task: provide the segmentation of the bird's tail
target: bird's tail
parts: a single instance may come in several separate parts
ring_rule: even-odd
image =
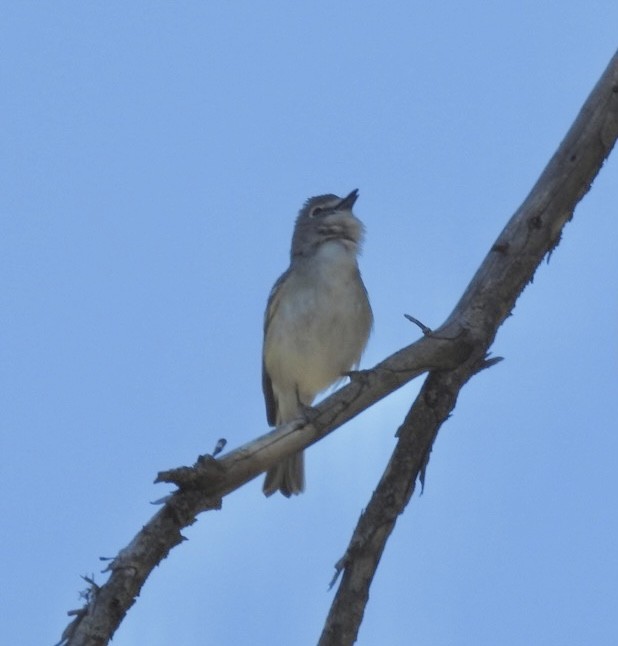
[[[304,456],[302,451],[283,460],[272,469],[267,472],[263,486],[263,491],[266,496],[269,496],[279,490],[284,496],[289,497],[303,492],[305,484],[304,471]]]

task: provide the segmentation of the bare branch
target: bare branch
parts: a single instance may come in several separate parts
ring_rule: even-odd
[[[320,404],[310,422],[292,422],[217,459],[206,454],[195,465],[160,473],[156,482],[174,482],[180,489],[165,499],[164,505],[109,565],[110,579],[94,591],[63,635],[62,644],[100,646],[108,643],[151,571],[183,538],[181,532],[202,511],[219,508],[223,496],[257,476],[282,458],[316,442],[377,401],[426,371],[432,372],[399,432],[399,442],[383,478],[386,484],[364,514],[368,535],[354,535],[343,562],[346,570],[320,643],[341,645],[354,642],[366,601],[369,585],[390,531],[413,491],[414,482],[426,463],[435,434],[454,406],[459,389],[476,371],[486,366],[485,355],[499,327],[544,256],[558,243],[560,232],[614,144],[618,130],[618,56],[614,57],[560,148],[525,202],[507,225],[448,320],[439,329],[386,359],[371,370],[356,374],[351,383]],[[354,611],[347,622],[340,609],[354,603]],[[384,499],[391,486],[393,497]],[[360,586],[358,595],[353,594],[354,585]]]
[[[200,456],[194,466],[177,468],[159,473],[155,482],[168,482],[179,486],[178,491],[162,499],[163,507],[109,565],[110,577],[97,591],[64,632],[61,644],[99,646],[106,644],[135,600],[152,569],[182,540],[181,530],[194,522],[197,514],[210,509],[220,509],[222,497],[259,475],[285,457],[316,442],[373,404],[419,375],[430,370],[454,368],[467,358],[472,348],[466,334],[454,325],[438,334],[425,337],[392,355],[371,370],[356,373],[350,383],[317,406],[309,424],[300,420],[286,424],[217,459],[210,455]]]
[[[360,519],[344,556],[335,567],[345,571],[319,642],[319,646],[346,646],[355,642],[368,598],[370,585],[389,536],[411,497],[417,477],[423,478],[433,443],[441,426],[455,406],[460,389],[477,372],[497,362],[485,357],[499,327],[512,310],[519,295],[532,278],[543,257],[558,244],[563,227],[571,218],[577,204],[587,192],[618,137],[618,56],[617,52],[587,100],[570,130],[530,193],[500,235],[442,329],[454,326],[467,330],[474,341],[474,351],[459,367],[445,372],[434,371],[430,374],[398,432],[398,442],[378,486]]]

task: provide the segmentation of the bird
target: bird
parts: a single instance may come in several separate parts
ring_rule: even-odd
[[[269,296],[264,317],[262,364],[262,384],[268,424],[277,426],[305,416],[318,394],[342,380],[349,371],[357,368],[369,338],[373,324],[373,316],[366,288],[361,277],[358,260],[364,238],[364,226],[352,211],[358,197],[358,188],[343,198],[333,194],[317,195],[306,200],[296,219],[292,238],[289,267],[274,284]],[[278,491],[288,498],[303,491],[305,484],[303,451],[286,458],[267,471],[263,486],[264,495],[269,496]]]

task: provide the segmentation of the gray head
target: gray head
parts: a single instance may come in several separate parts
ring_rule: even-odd
[[[319,245],[330,240],[338,240],[349,250],[358,252],[362,243],[364,228],[360,220],[353,214],[352,209],[358,197],[358,189],[355,189],[344,198],[331,194],[322,195],[310,198],[306,201],[297,218],[292,240],[291,257],[306,256],[314,253]]]

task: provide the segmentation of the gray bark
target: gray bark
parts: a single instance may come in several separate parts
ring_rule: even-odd
[[[321,646],[343,646],[355,642],[368,598],[369,588],[387,540],[425,468],[437,432],[454,407],[461,387],[477,372],[493,363],[486,356],[499,328],[546,254],[554,249],[579,200],[585,195],[618,137],[618,52],[600,79],[565,138],[521,207],[506,225],[447,321],[439,328],[378,364],[374,369],[355,374],[351,383],[321,403],[309,422],[287,424],[235,450],[220,459],[202,455],[193,467],[185,467],[160,473],[156,482],[173,482],[179,488],[109,565],[109,580],[99,587],[92,582],[86,606],[70,613],[75,616],[63,635],[61,644],[100,646],[108,643],[151,572],[183,538],[180,530],[193,523],[200,512],[220,507],[223,496],[259,475],[284,457],[313,444],[385,396],[426,371],[430,374],[398,432],[398,443],[377,488],[361,518],[337,570],[344,573],[319,642]]]

